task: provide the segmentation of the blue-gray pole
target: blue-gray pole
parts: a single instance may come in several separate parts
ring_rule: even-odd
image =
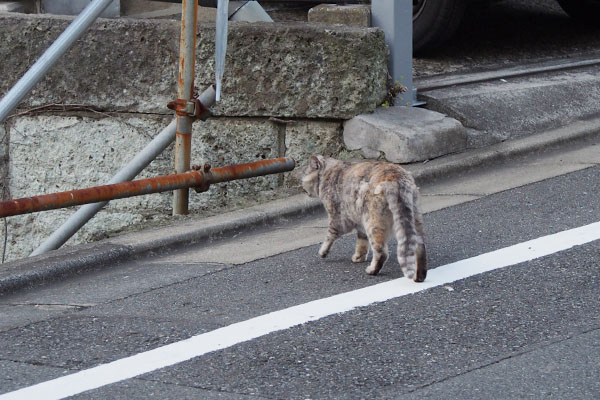
[[[90,3],[56,40],[30,68],[25,74],[0,101],[0,124],[4,121],[30,91],[46,74],[72,45],[76,40],[80,38],[91,25],[113,0],[95,0]]]
[[[371,5],[372,11],[372,25],[381,28],[385,35],[385,40],[390,50],[389,71],[393,81],[401,84],[408,89],[405,93],[399,93],[395,99],[395,105],[402,106],[415,106],[423,103],[417,101],[416,96],[416,90],[413,85],[413,67],[412,56],[413,52],[412,41],[412,25],[413,5],[411,0],[374,0]]]

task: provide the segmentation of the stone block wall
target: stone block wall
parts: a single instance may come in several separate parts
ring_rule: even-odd
[[[214,107],[214,116],[205,122],[197,121],[193,127],[192,164],[209,163],[215,167],[282,156],[294,157],[300,166],[295,172],[212,186],[208,193],[190,192],[190,216],[171,217],[172,194],[149,195],[111,202],[67,244],[96,240],[125,231],[206,215],[271,199],[298,190],[298,171],[306,158],[313,153],[336,155],[343,151],[342,122],[358,114],[373,111],[385,96],[387,50],[380,30],[304,24],[265,24],[233,23],[230,27],[229,41],[222,101]],[[97,21],[83,39],[79,41],[0,128],[0,179],[8,199],[104,184],[173,119],[165,104],[175,98],[178,69],[179,24],[175,21],[112,19]],[[70,22],[69,18],[28,15],[1,15],[0,20],[0,57],[7,62],[0,63],[0,93],[6,92]],[[24,257],[76,210],[72,208],[8,218],[7,260]],[[201,90],[213,83],[214,53],[214,24],[200,24],[198,36],[196,86]],[[171,146],[137,178],[173,173],[173,151]],[[0,229],[0,246],[4,241],[4,232]]]

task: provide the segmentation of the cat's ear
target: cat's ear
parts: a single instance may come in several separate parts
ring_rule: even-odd
[[[310,159],[309,162],[310,168],[314,170],[319,170],[323,168],[324,166],[324,161],[322,157],[313,155]]]

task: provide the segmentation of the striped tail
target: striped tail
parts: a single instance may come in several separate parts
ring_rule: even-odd
[[[420,213],[415,210],[417,199],[416,192],[409,187],[396,183],[388,183],[385,188],[385,195],[391,212],[393,217],[393,227],[395,236],[398,243],[397,248],[397,253],[398,261],[406,278],[419,282],[425,281],[426,273],[425,251],[422,234],[422,222]]]

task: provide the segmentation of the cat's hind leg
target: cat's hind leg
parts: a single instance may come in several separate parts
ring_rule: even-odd
[[[380,226],[376,226],[367,230],[368,239],[372,249],[373,253],[372,261],[365,271],[371,275],[377,275],[380,271],[389,257],[388,244],[387,245],[388,238],[388,234],[385,229]]]
[[[352,262],[358,263],[366,261],[368,253],[369,244],[367,235],[363,232],[357,230],[357,237],[355,251],[354,255],[352,257]]]

